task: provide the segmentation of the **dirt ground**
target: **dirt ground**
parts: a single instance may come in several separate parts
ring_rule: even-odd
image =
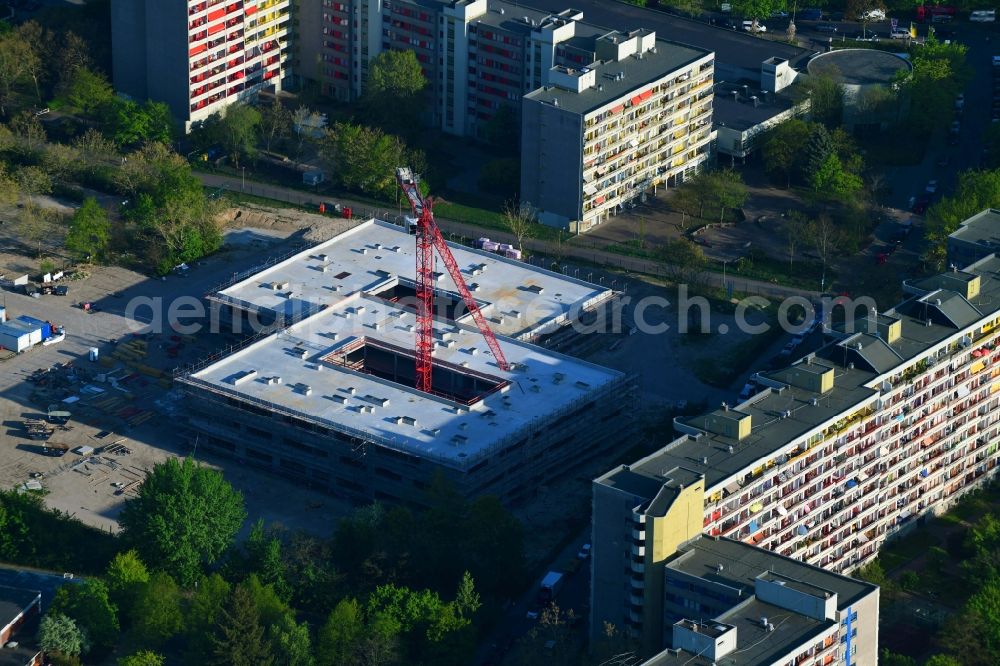
[[[226,248],[183,275],[158,280],[118,267],[92,266],[78,270],[78,279],[65,281],[69,295],[32,298],[9,291],[1,292],[10,317],[29,315],[66,327],[66,340],[50,346],[38,346],[0,364],[0,487],[15,487],[35,478],[47,492],[46,503],[101,529],[117,530],[115,518],[147,469],[168,457],[190,453],[174,427],[172,418],[179,408],[180,394],[170,388],[169,373],[174,367],[198,359],[232,343],[226,335],[208,333],[185,337],[168,330],[158,334],[139,333],[143,325],[126,315],[133,297],[140,296],[166,301],[182,295],[200,296],[235,272],[259,264],[263,259],[340,233],[348,222],[292,211],[272,211],[248,207],[231,213]],[[336,519],[351,509],[331,498],[290,481],[197,451],[197,459],[219,469],[245,495],[250,519],[328,535]],[[26,420],[44,420],[50,405],[73,414],[67,423],[53,432],[49,441],[66,445],[71,451],[60,458],[43,455],[40,441],[29,439]],[[38,261],[19,252],[0,251],[0,273],[9,276],[38,272]],[[17,227],[0,225],[0,249],[11,247]],[[96,311],[88,313],[77,306],[82,302],[95,303]],[[98,363],[87,360],[90,348],[98,348]],[[97,449],[97,453],[76,453],[80,445]],[[56,367],[42,376],[36,372]]]

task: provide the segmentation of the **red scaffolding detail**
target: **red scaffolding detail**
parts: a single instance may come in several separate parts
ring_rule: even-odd
[[[409,168],[398,168],[397,173],[397,182],[407,197],[417,221],[416,238],[416,290],[417,304],[416,349],[416,388],[421,391],[432,392],[433,310],[434,282],[434,249],[436,248],[448,272],[458,289],[480,332],[486,341],[500,369],[508,371],[509,365],[496,338],[467,286],[456,262],[433,218],[431,200],[423,198],[419,191],[419,180]]]

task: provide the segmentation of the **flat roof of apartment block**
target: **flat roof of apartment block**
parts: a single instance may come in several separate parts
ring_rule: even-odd
[[[336,431],[416,456],[433,458],[462,469],[484,456],[515,442],[558,418],[588,419],[587,405],[592,399],[615,400],[612,389],[626,378],[621,373],[505,337],[497,338],[512,369],[501,371],[477,327],[440,320],[434,322],[434,396],[414,389],[415,315],[392,302],[355,292],[328,308],[177,380],[238,399]],[[492,276],[503,275],[503,270],[493,270]]]
[[[525,94],[524,99],[556,105],[573,113],[584,114],[598,109],[612,102],[623,98],[643,87],[661,79],[683,68],[711,55],[709,51],[679,44],[656,38],[656,50],[638,53],[618,61],[599,62],[582,69],[594,70],[596,74],[596,86],[586,88],[580,93],[550,85]]]
[[[237,282],[220,290],[213,298],[247,310],[272,312],[298,319],[330,306],[336,307],[354,294],[363,293],[407,303],[415,297],[415,237],[399,226],[373,219],[262,270],[248,272]],[[448,243],[467,284],[495,333],[515,337],[525,337],[550,330],[570,316],[612,296],[610,289],[504,257],[498,254]],[[441,307],[458,311],[459,321],[469,320],[455,284],[437,256],[436,261],[436,288],[440,290]]]

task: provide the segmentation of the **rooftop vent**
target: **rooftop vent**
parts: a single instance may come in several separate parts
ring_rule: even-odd
[[[251,380],[257,376],[257,371],[253,369],[242,371],[236,374],[228,380],[235,386],[238,386]]]

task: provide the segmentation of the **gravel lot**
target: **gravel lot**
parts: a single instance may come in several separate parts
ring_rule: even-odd
[[[307,226],[322,219],[309,216],[303,220],[275,219],[257,211],[240,217],[262,227],[233,229],[226,249],[180,276],[154,279],[117,267],[91,267],[83,279],[65,281],[69,295],[34,298],[9,291],[0,292],[10,318],[26,314],[65,327],[67,338],[58,344],[36,347],[0,364],[0,487],[8,488],[24,484],[35,473],[46,492],[46,503],[101,529],[117,530],[116,517],[149,467],[169,457],[189,454],[189,445],[176,430],[172,416],[178,409],[179,394],[170,389],[169,371],[176,366],[200,358],[233,342],[229,336],[207,332],[182,337],[174,330],[134,337],[152,317],[150,307],[138,308],[135,320],[126,316],[138,296],[150,300],[165,312],[171,300],[184,296],[197,298],[233,274],[306,243],[311,234],[329,238],[344,223],[331,220],[310,231]],[[329,496],[245,466],[196,451],[198,459],[223,471],[226,477],[245,494],[250,519],[328,535],[336,519],[350,509]],[[56,404],[73,415],[63,429],[57,428],[48,441],[67,445],[71,449],[89,445],[99,454],[81,455],[72,450],[60,458],[43,455],[40,442],[27,437],[26,419],[45,419],[48,406]],[[38,262],[22,255],[0,252],[0,275],[35,274]],[[88,350],[97,346],[101,359],[96,363],[88,361]],[[97,311],[88,313],[79,307],[80,302],[95,303]],[[52,368],[40,383],[36,373]],[[98,381],[101,373],[110,375],[115,381]],[[76,402],[62,403],[66,396],[80,398]],[[143,355],[133,354],[132,349],[145,347]]]

